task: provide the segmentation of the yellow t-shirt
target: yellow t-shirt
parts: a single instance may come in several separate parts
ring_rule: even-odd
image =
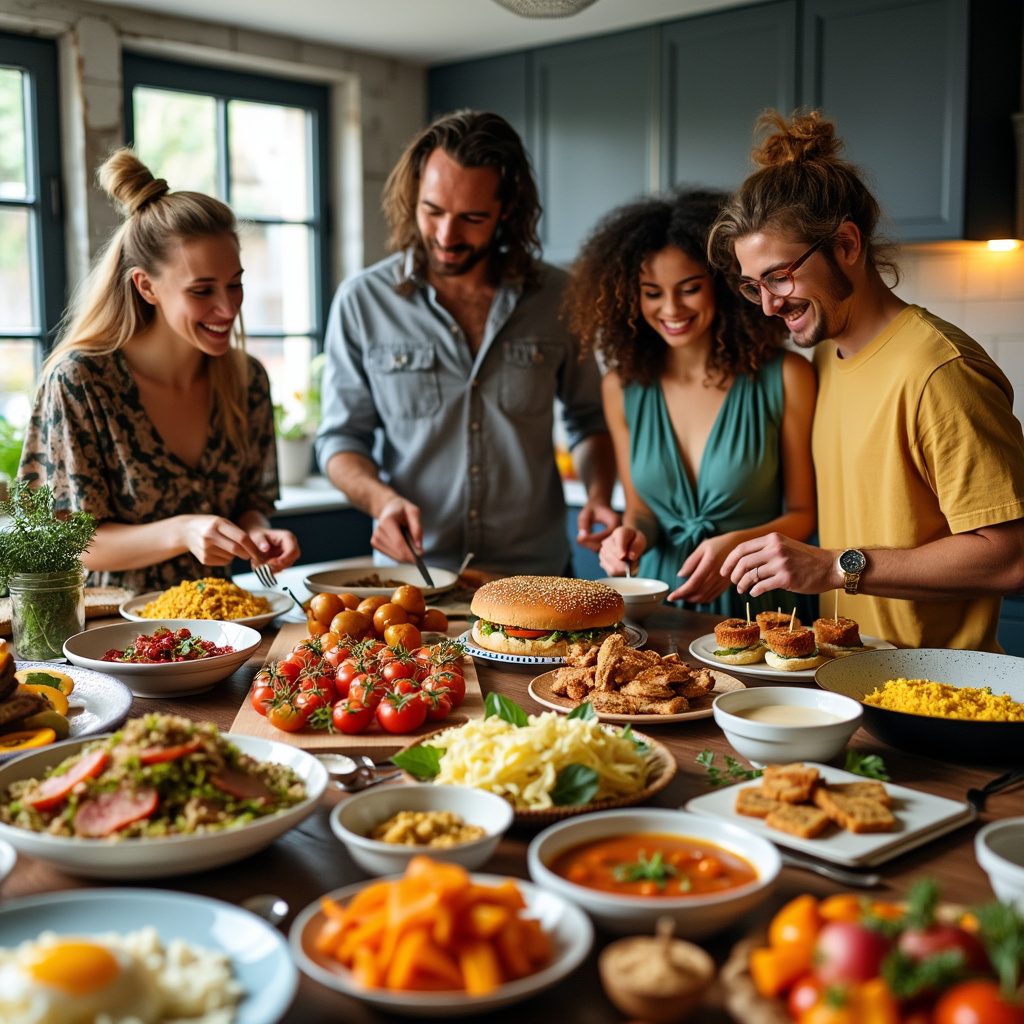
[[[821,344],[815,354],[819,385],[812,440],[817,483],[820,544],[827,548],[914,548],[937,539],[1024,517],[1024,435],[1012,412],[1012,387],[986,352],[963,332],[913,304],[903,310],[867,347],[850,358],[840,359],[833,343]],[[841,593],[838,613],[858,620],[862,632],[908,647],[941,647],[999,651],[996,634],[1001,598],[993,597],[925,602]]]

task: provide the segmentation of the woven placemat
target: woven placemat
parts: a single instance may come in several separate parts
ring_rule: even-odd
[[[85,592],[85,616],[86,620],[117,615],[120,604],[132,596],[134,592],[125,588],[111,587],[86,587]],[[11,603],[9,598],[0,598],[0,637],[10,636],[12,627],[11,618]]]

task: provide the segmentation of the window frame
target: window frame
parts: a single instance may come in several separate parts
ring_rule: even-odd
[[[260,73],[185,63],[126,50],[122,55],[124,108],[124,131],[127,144],[134,145],[134,112],[133,91],[136,86],[212,96],[222,102],[218,111],[218,146],[225,150],[218,185],[230,205],[230,154],[227,139],[227,102],[233,100],[260,102],[303,109],[314,115],[309,120],[310,168],[312,179],[309,184],[313,216],[301,221],[283,221],[279,218],[265,218],[239,215],[242,221],[255,224],[302,223],[312,229],[315,266],[312,274],[311,323],[308,332],[246,328],[246,335],[254,340],[271,340],[307,336],[313,340],[313,353],[322,351],[324,332],[332,291],[330,280],[330,260],[332,225],[329,194],[329,175],[330,99],[328,86]]]

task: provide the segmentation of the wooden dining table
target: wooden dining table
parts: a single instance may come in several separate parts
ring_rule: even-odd
[[[224,868],[143,883],[148,887],[205,895],[236,904],[255,894],[274,893],[287,900],[291,912],[282,926],[286,931],[295,915],[325,892],[366,878],[328,827],[330,809],[345,796],[330,788],[314,814],[261,852]],[[1024,814],[1024,785],[991,796],[977,820],[877,867],[884,881],[875,891],[881,898],[903,898],[916,878],[932,877],[941,884],[942,899],[969,906],[993,899],[987,878],[974,859],[973,840],[977,829],[990,820]],[[576,973],[526,1004],[488,1014],[494,1021],[614,1022],[623,1018],[603,994],[597,968],[597,953],[612,937],[599,932],[594,950]],[[969,788],[980,786],[1002,770],[998,767],[955,764],[948,750],[936,750],[931,758],[895,750],[859,729],[849,744],[860,752],[881,754],[893,783],[962,801]],[[673,781],[651,801],[659,806],[679,808],[691,798],[709,792],[708,773],[694,760],[703,749],[713,751],[719,764],[732,750],[711,717],[643,728],[672,751],[679,767]],[[257,651],[230,679],[203,694],[175,699],[134,699],[130,716],[157,711],[211,721],[227,731],[278,630],[269,626]],[[786,868],[760,912],[702,943],[721,964],[736,941],[766,924],[772,913],[788,899],[804,891],[824,896],[848,888],[803,869]],[[334,1021],[381,1021],[393,1018],[360,1002],[330,990],[303,976],[295,1000],[283,1020],[289,1024],[315,1024]],[[649,646],[663,653],[676,650],[687,660],[689,643],[712,630],[716,618],[667,607],[645,621]],[[0,890],[3,899],[109,884],[72,876],[30,856],[22,856]],[[531,713],[543,710],[529,697],[528,686],[537,668],[478,660],[476,666],[482,690],[509,696]],[[485,870],[527,879],[526,849],[536,831],[514,826]],[[721,993],[713,988],[696,1021],[724,1024],[732,1019],[721,1006]],[[772,682],[730,666],[727,671],[751,686]],[[452,636],[464,629],[465,623],[452,622]],[[811,681],[794,682],[790,685],[815,686]],[[92,627],[112,620],[95,620]]]

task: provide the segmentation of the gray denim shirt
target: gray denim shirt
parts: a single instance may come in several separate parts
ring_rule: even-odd
[[[500,285],[492,302],[481,347],[474,358],[459,326],[438,300],[434,288],[420,283],[407,298],[395,290],[412,265],[408,255],[399,252],[341,284],[334,298],[327,323],[322,418],[315,449],[322,468],[336,452],[358,452],[379,465],[382,478],[421,509],[427,562],[444,567],[457,567],[464,553],[474,551],[477,566],[499,572],[562,574],[570,559],[562,486],[553,455],[554,400],[559,399],[569,446],[606,429],[601,408],[599,374],[593,358],[578,359],[578,347],[557,315],[566,274],[542,263],[538,284],[524,289]]]

